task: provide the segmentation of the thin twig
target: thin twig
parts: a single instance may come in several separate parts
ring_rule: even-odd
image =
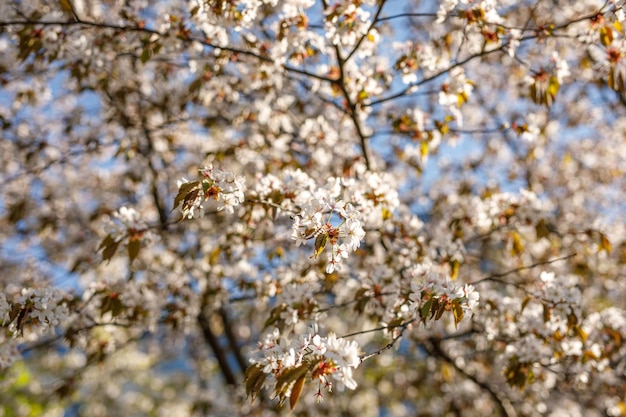
[[[471,283],[472,285],[476,285],[488,280],[500,282],[507,284],[516,285],[516,284],[504,281],[496,280],[499,278],[525,270],[531,269],[540,266],[554,263],[560,261],[569,259],[577,255],[575,253],[571,253],[571,254],[561,257],[546,261],[538,262],[531,265],[523,266],[507,271],[500,273],[494,274],[480,279]]]
[[[366,31],[357,42],[350,53],[345,57],[345,62],[349,61],[356,52],[364,40],[369,36],[370,32],[375,26],[379,22],[379,18],[383,8],[387,0],[382,0],[379,5],[374,17],[370,25]]]
[[[401,18],[425,17],[431,18],[436,17],[438,17],[436,13],[403,13],[399,14],[382,17],[378,19],[378,22],[382,22]]]
[[[406,329],[413,323],[419,319],[415,318],[408,321],[398,325],[385,327],[385,329],[396,329],[401,328],[398,334],[394,336],[392,340],[386,345],[382,348],[374,352],[364,355],[360,357],[360,362],[362,363],[366,360],[374,356],[377,356],[388,350],[392,348],[399,339],[401,339]],[[370,330],[368,331],[358,332],[345,336],[346,337],[354,335],[361,334],[372,331],[374,330]]]

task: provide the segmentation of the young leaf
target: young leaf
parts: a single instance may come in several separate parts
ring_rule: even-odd
[[[141,240],[139,239],[131,239],[128,244],[127,251],[128,249],[128,254],[130,262],[132,263],[134,259],[138,256],[141,246]]]
[[[611,244],[609,240],[604,233],[600,233],[600,237],[599,248],[598,252],[603,251],[603,250],[608,254],[610,254],[611,250]]]
[[[514,231],[510,233],[510,237],[512,241],[512,247],[509,253],[513,256],[518,256],[522,254],[524,250],[524,244],[523,244],[521,235],[518,232]]]
[[[115,242],[115,241],[111,235],[112,234],[108,234],[103,240],[99,246],[97,250],[98,251],[99,251]]]
[[[118,248],[121,241],[116,241],[111,235],[107,235],[100,245],[98,250],[103,250],[102,256],[103,260],[110,260],[114,255]]]
[[[102,300],[100,308],[100,313],[102,317],[106,312],[111,312],[112,317],[116,317],[120,315],[123,311],[125,307],[119,298],[119,294],[113,293],[105,296]]]
[[[456,328],[458,327],[458,323],[461,322],[464,317],[464,313],[462,307],[458,301],[454,301],[453,308],[453,313],[455,325],[455,329]]]
[[[261,389],[266,378],[267,378],[267,374],[263,372],[261,365],[257,364],[253,364],[246,369],[245,375],[246,391],[247,397],[251,397],[253,402],[256,397]]]
[[[327,233],[323,233],[323,234],[318,235],[315,240],[315,258],[317,259],[318,257],[324,249],[328,241],[329,237]]]
[[[420,309],[420,315],[422,318],[422,319],[426,320],[430,312],[431,308],[433,304],[433,298],[430,298]]]
[[[601,42],[605,47],[610,45],[612,43],[613,39],[613,32],[612,28],[608,25],[604,25],[606,26],[602,26],[599,30],[600,38]]]
[[[305,376],[308,371],[310,367],[310,363],[304,363],[297,367],[285,370],[277,379],[274,394],[279,397],[281,405],[286,398],[286,394],[291,383],[292,383]]]
[[[547,238],[549,235],[549,230],[547,225],[544,219],[541,219],[535,226],[536,236],[538,240],[545,237]]]
[[[200,187],[200,181],[193,181],[191,182],[187,182],[180,185],[177,195],[174,200],[174,203],[172,211],[176,209],[187,197],[190,192],[195,189]]]
[[[452,260],[450,263],[451,271],[450,276],[453,281],[457,279],[459,272],[461,263],[457,260]]]
[[[550,321],[551,317],[551,310],[549,306],[546,304],[544,303],[542,304],[543,308],[543,319],[544,323]]]
[[[588,335],[583,329],[581,326],[578,325],[574,327],[574,331],[583,343],[587,341],[588,337]]]
[[[440,303],[438,304],[440,304],[435,316],[435,319],[436,321],[440,319],[443,315],[443,314],[446,310],[446,303],[444,302]]]
[[[423,140],[420,144],[420,155],[423,160],[426,160],[429,154],[429,143],[425,140]]]
[[[293,410],[297,404],[303,389],[304,384],[305,380],[305,375],[303,375],[295,382],[293,387],[292,388],[290,398],[290,410]]]

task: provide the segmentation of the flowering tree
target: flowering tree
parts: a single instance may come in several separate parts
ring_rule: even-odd
[[[14,0],[0,4],[0,237],[0,416],[234,415],[318,415],[626,415],[626,284],[626,232],[623,194],[626,189],[626,46],[623,0],[550,1],[471,0],[419,1],[351,0],[192,0],[154,1]]]

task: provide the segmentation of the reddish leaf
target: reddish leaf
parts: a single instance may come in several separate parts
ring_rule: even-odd
[[[292,411],[295,407],[299,399],[302,392],[305,380],[305,375],[303,375],[295,382],[293,387],[292,388],[290,398],[290,408]]]

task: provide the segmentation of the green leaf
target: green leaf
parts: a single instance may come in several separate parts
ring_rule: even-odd
[[[583,343],[587,341],[588,337],[588,334],[583,330],[581,326],[577,325],[573,328],[573,329],[575,333],[580,339]]]
[[[161,47],[161,45],[157,43],[153,42],[145,41],[144,47],[140,56],[140,61],[144,64],[149,60],[156,54],[157,54]]]
[[[124,310],[125,306],[119,298],[119,294],[111,293],[103,298],[100,308],[101,317],[107,312],[111,312],[113,317],[119,316]]]
[[[549,231],[548,227],[544,219],[541,219],[535,226],[536,236],[538,240],[545,237],[546,238],[548,237],[550,232]]]
[[[523,244],[521,235],[516,231],[514,231],[510,233],[510,237],[512,241],[512,247],[509,253],[513,256],[518,256],[522,254],[524,250],[524,246]]]
[[[116,241],[110,234],[104,238],[99,247],[97,251],[103,250],[102,256],[103,260],[110,260],[114,255],[119,247],[120,241]]]
[[[600,233],[599,245],[599,249],[598,252],[604,251],[608,254],[610,254],[612,247],[610,242],[606,235],[602,233]]]
[[[544,323],[549,321],[551,318],[551,312],[550,307],[546,304],[544,303],[542,304],[543,308],[543,319]]]
[[[188,88],[189,93],[192,94],[197,94],[203,84],[203,79],[200,77],[191,82]]]
[[[556,76],[551,76],[549,80],[549,83],[547,93],[550,95],[551,99],[550,103],[553,101],[557,94],[560,88],[560,84]]]
[[[509,359],[509,363],[505,369],[504,373],[508,383],[512,386],[516,387],[522,390],[529,381],[529,377],[534,378],[531,374],[530,367],[525,363],[520,363],[518,357],[513,357]]]
[[[453,304],[453,310],[452,308],[454,318],[455,326],[456,329],[458,327],[458,323],[461,322],[464,317],[464,313],[459,301],[455,300]]]
[[[247,397],[251,397],[253,402],[256,397],[261,389],[265,380],[266,380],[268,374],[263,372],[263,367],[258,364],[254,364],[247,368],[245,373],[246,391]]]
[[[450,276],[453,281],[457,279],[459,272],[461,264],[460,263],[458,260],[452,260],[450,263],[451,271]]]
[[[293,410],[297,404],[303,389],[304,384],[305,380],[305,375],[303,375],[297,380],[292,388],[290,398],[290,410]]]
[[[599,32],[601,42],[605,47],[610,45],[612,43],[613,39],[613,32],[612,28],[608,25],[607,25],[600,27]]]
[[[424,159],[428,157],[429,153],[429,145],[428,141],[424,140],[420,142],[420,155],[422,159]]]
[[[446,305],[445,301],[444,303],[439,302],[439,307],[436,313],[435,318],[436,321],[440,319],[443,315],[446,310]]]
[[[139,239],[131,239],[128,244],[128,254],[130,262],[132,263],[134,259],[138,256],[141,246],[141,240]]]
[[[281,321],[281,313],[286,310],[287,305],[286,304],[282,304],[272,309],[270,316],[265,322],[264,324],[264,328],[266,328]],[[282,327],[280,324],[278,327]]]
[[[422,319],[426,320],[429,314],[433,304],[433,298],[431,298],[425,303],[424,303],[420,309],[420,315]]]
[[[110,233],[103,239],[97,250],[98,251],[99,251],[108,246],[112,243],[114,243],[114,240]]]
[[[69,0],[59,0],[60,5],[62,10],[68,12],[72,12],[73,10],[73,9]]]
[[[180,185],[178,193],[174,200],[174,205],[172,211],[176,209],[186,198],[191,191],[197,188],[200,188],[200,181],[193,181],[191,182],[187,182]]]
[[[307,363],[305,362],[299,366],[285,370],[281,375],[277,378],[275,392],[274,390],[275,395],[279,397],[280,404],[282,404],[286,397],[286,393],[288,390],[290,385],[301,378],[303,378],[309,370],[311,366],[311,363]]]
[[[323,233],[323,234],[318,235],[315,240],[315,258],[317,259],[318,257],[324,249],[328,241],[329,237],[327,233]]]

